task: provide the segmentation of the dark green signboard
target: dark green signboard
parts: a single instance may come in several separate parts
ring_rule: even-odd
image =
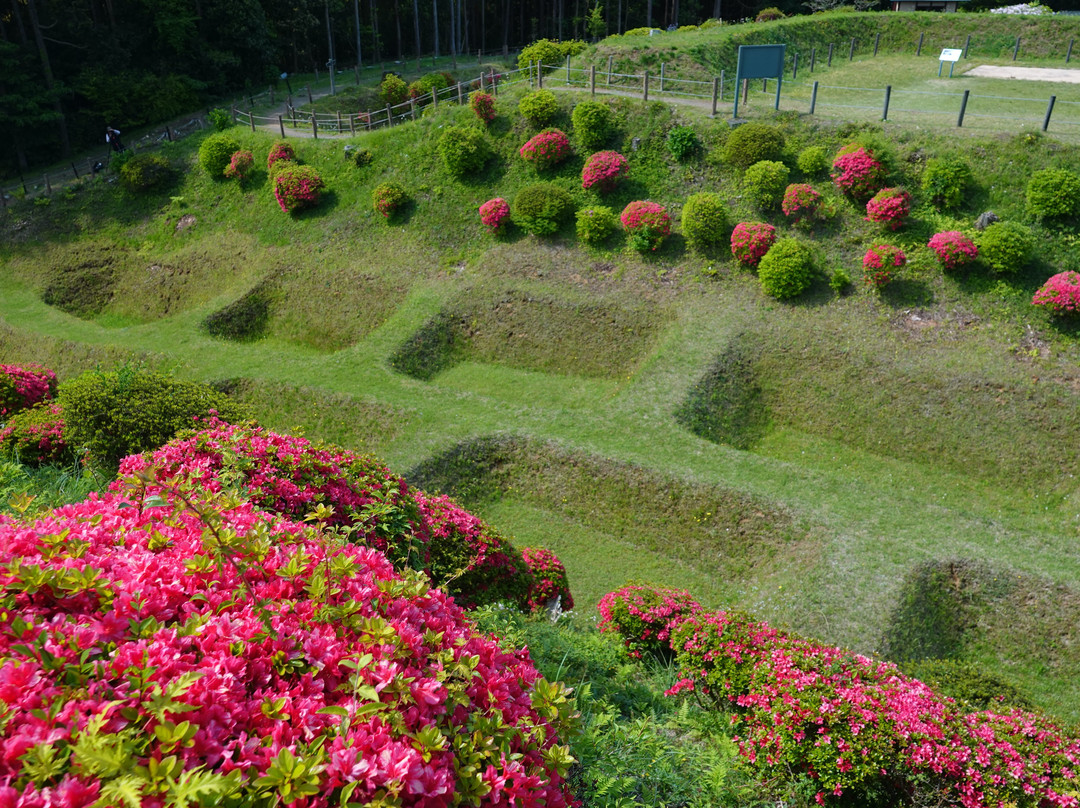
[[[782,44],[762,45],[739,46],[735,97],[733,117],[737,117],[739,94],[743,79],[768,78],[777,78],[777,84],[775,108],[778,108],[784,65],[786,45]]]

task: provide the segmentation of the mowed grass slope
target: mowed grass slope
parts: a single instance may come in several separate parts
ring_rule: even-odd
[[[280,212],[261,170],[244,187],[210,179],[196,167],[191,143],[169,147],[178,179],[156,194],[134,197],[99,183],[43,206],[24,205],[2,219],[3,254],[0,347],[5,360],[41,360],[69,378],[86,368],[135,358],[217,384],[247,401],[265,424],[373,452],[432,486],[447,488],[523,545],[551,545],[566,561],[583,609],[632,576],[685,585],[710,604],[739,606],[807,633],[864,650],[880,649],[905,576],[921,561],[954,558],[987,560],[1000,570],[1046,582],[1029,600],[1033,616],[1080,574],[1076,456],[1077,336],[1030,306],[1031,293],[1053,271],[1075,266],[1076,236],[1063,227],[1038,227],[1039,255],[1026,270],[1008,277],[941,275],[923,245],[939,229],[967,228],[981,209],[1024,222],[1023,187],[1039,167],[1076,164],[1076,150],[1047,139],[999,138],[959,143],[891,126],[872,132],[891,152],[892,181],[915,191],[917,208],[912,225],[893,236],[913,259],[898,283],[879,297],[860,289],[838,297],[824,279],[837,266],[857,275],[862,252],[883,235],[849,202],[834,196],[834,219],[809,234],[789,229],[777,212],[752,207],[738,173],[717,158],[728,129],[684,109],[623,99],[611,101],[618,128],[609,145],[628,154],[632,180],[608,200],[580,190],[581,154],[548,177],[584,203],[621,207],[637,197],[660,201],[677,214],[688,194],[718,190],[739,219],[766,219],[812,245],[821,275],[807,295],[790,303],[773,302],[727,254],[694,255],[678,235],[646,258],[627,252],[618,238],[602,249],[581,248],[569,224],[551,240],[515,233],[497,242],[481,229],[475,208],[495,195],[510,199],[537,176],[516,154],[533,131],[515,113],[516,95],[503,92],[489,138],[496,156],[481,175],[457,181],[443,167],[434,148],[447,125],[472,125],[468,110],[443,106],[412,124],[355,138],[376,154],[374,164],[361,170],[344,159],[341,142],[295,141],[300,158],[319,169],[332,192],[318,209],[292,217]],[[1048,675],[1041,702],[1073,718],[1080,704],[1066,684],[1072,645],[1061,642],[1043,668],[1008,661],[1046,656],[1025,634],[992,628],[960,650],[1025,684]],[[702,378],[734,354],[741,363],[730,393],[743,406],[706,440],[675,418]],[[961,210],[942,214],[922,202],[917,187],[928,156],[962,154],[979,178]],[[776,121],[786,134],[788,163],[810,143],[834,150],[861,132],[783,116]],[[387,179],[402,183],[412,199],[403,216],[387,223],[371,209],[370,190]],[[695,126],[704,148],[685,164],[671,158],[663,137],[676,122]],[[87,306],[61,308],[43,301],[50,283],[77,299],[85,288],[97,290]],[[435,359],[432,373],[401,373],[393,360],[409,345],[418,364]],[[235,129],[233,135],[263,161],[272,136]],[[88,243],[116,260],[70,261]],[[560,94],[560,123],[568,129],[573,96]],[[439,471],[460,455],[472,458],[458,475]],[[828,180],[791,173],[829,194]],[[437,325],[438,340],[417,340]]]

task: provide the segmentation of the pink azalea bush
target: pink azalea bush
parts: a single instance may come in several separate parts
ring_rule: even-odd
[[[565,133],[558,129],[550,128],[542,131],[533,137],[520,148],[519,153],[527,161],[535,167],[537,171],[543,171],[562,162],[572,154],[572,150],[569,139]]]
[[[741,222],[734,227],[731,238],[731,250],[734,257],[745,266],[756,266],[776,241],[776,230],[772,225],[760,222]]]
[[[30,363],[25,365],[7,364],[0,364],[0,420],[20,411],[29,408],[43,401],[53,398],[56,392],[57,380],[53,371],[39,365]]]
[[[640,252],[656,251],[671,232],[671,217],[663,206],[650,201],[633,201],[626,206],[620,216],[621,223],[628,236],[628,240],[631,246]]]
[[[250,174],[254,166],[254,157],[251,151],[247,150],[240,150],[233,153],[231,156],[229,165],[224,169],[224,175],[230,179],[236,178],[243,182]]]
[[[470,94],[469,101],[470,108],[475,115],[486,125],[491,123],[496,118],[495,103],[494,99],[489,93],[477,91]]]
[[[867,215],[864,220],[882,224],[891,230],[896,230],[903,226],[907,218],[910,214],[911,198],[907,192],[899,188],[884,188],[878,191],[866,204]]]
[[[499,233],[511,220],[511,210],[509,204],[503,198],[494,198],[482,204],[479,208],[479,213],[483,224],[493,233]]]
[[[397,572],[379,551],[350,544],[337,532],[264,513],[234,493],[203,492],[201,482],[168,484],[149,496],[132,480],[129,495],[114,492],[60,509],[32,523],[0,516],[0,580],[4,609],[0,630],[0,697],[5,715],[0,734],[0,805],[22,808],[113,806],[215,805],[326,808],[351,803],[443,808],[458,804],[563,808],[571,803],[563,778],[572,758],[559,739],[572,725],[565,689],[542,680],[524,650],[503,650],[494,639],[480,634],[458,606],[414,571]]]
[[[275,198],[283,211],[292,213],[302,209],[317,206],[325,188],[325,182],[312,166],[292,165],[276,171],[273,181]]]
[[[296,157],[295,152],[291,144],[283,140],[274,143],[268,152],[267,165],[268,170],[272,169],[275,163],[279,161],[295,161]]]
[[[781,204],[782,211],[794,224],[809,224],[822,218],[824,202],[820,193],[814,189],[811,185],[803,183],[787,185]]]
[[[632,657],[641,658],[643,654],[670,655],[670,630],[701,608],[687,591],[644,584],[630,584],[604,596],[597,606],[601,616],[598,626],[601,631],[619,633]]]
[[[522,555],[530,574],[531,581],[524,605],[525,611],[536,612],[544,610],[550,603],[557,600],[561,611],[568,611],[574,608],[574,601],[569,588],[565,567],[553,551],[542,548],[522,548]]]
[[[151,454],[130,456],[121,461],[120,475],[152,475],[153,480],[179,479],[197,481],[209,493],[240,487],[255,507],[300,521],[323,505],[333,510],[320,518],[325,524],[348,532],[351,540],[384,552],[395,565],[427,570],[436,585],[448,584],[451,593],[466,607],[502,600],[520,602],[529,587],[528,572],[520,553],[503,537],[448,498],[414,490],[375,459],[333,446],[317,446],[302,438],[274,433],[254,425],[235,425],[213,420],[205,430],[175,439]],[[162,486],[151,481],[148,489],[155,494]]]
[[[884,186],[886,174],[884,166],[865,147],[853,142],[842,148],[837,154],[832,165],[831,176],[835,185],[844,193],[856,199],[868,199]]]
[[[1046,307],[1052,314],[1059,316],[1072,316],[1080,312],[1080,273],[1073,271],[1066,271],[1052,276],[1037,290],[1032,300],[1033,305]]]
[[[608,193],[614,190],[627,175],[629,170],[629,164],[626,158],[617,151],[597,151],[588,158],[582,172],[582,188],[586,190],[595,189],[602,193]]]
[[[936,799],[970,808],[1003,804],[1077,807],[1077,763],[1080,759],[1080,740],[1068,736],[1044,716],[1019,711],[968,713],[921,682],[902,675],[895,666],[789,634],[735,612],[707,612],[686,595],[677,605],[685,617],[663,622],[681,679],[667,693],[694,691],[730,713],[741,755],[766,779],[803,773],[818,785],[817,802],[824,804],[845,796],[875,795],[883,805],[929,780]],[[612,623],[628,642],[653,641],[623,626]],[[651,631],[657,621],[639,624]],[[650,596],[659,601],[663,589]]]
[[[971,264],[978,255],[978,248],[972,240],[959,231],[943,231],[932,236],[928,244],[929,249],[933,251],[945,270],[959,270]]]
[[[46,401],[14,414],[0,430],[0,456],[15,458],[26,465],[39,465],[67,460],[70,454],[64,438],[64,423],[60,405],[54,401]]]
[[[893,280],[896,269],[903,267],[906,263],[906,256],[900,248],[887,244],[875,244],[866,251],[863,260],[864,278],[867,284],[876,289],[881,289]]]

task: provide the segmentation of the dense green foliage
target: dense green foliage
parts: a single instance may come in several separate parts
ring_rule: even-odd
[[[603,148],[612,136],[613,121],[610,107],[605,103],[598,101],[584,101],[575,105],[571,116],[576,140],[585,151],[595,151]]]
[[[979,235],[977,243],[980,258],[994,271],[1000,273],[1016,273],[1031,260],[1035,246],[1035,238],[1030,228],[1015,221],[1000,221],[992,224]]]
[[[239,143],[229,134],[218,132],[210,135],[203,140],[199,148],[199,164],[207,174],[216,179],[222,178],[233,154],[241,148]]]
[[[619,228],[618,217],[610,207],[596,205],[583,208],[576,212],[576,231],[578,238],[586,244],[599,245],[612,236]]]
[[[171,168],[167,159],[160,154],[140,154],[133,157],[124,164],[120,171],[120,180],[125,189],[135,193],[142,192],[159,186],[167,182],[171,175]]]
[[[543,127],[552,122],[559,109],[556,97],[550,90],[541,89],[525,94],[518,103],[518,111],[534,127]]]
[[[762,290],[772,297],[783,299],[794,297],[800,294],[810,286],[813,278],[813,266],[810,253],[806,246],[794,238],[784,238],[777,241],[762,258],[758,266],[758,276]]]
[[[573,200],[567,192],[559,186],[549,183],[537,183],[524,188],[515,196],[512,208],[513,219],[516,224],[528,232],[541,236],[554,234],[574,211],[575,205]]]
[[[464,178],[482,170],[491,153],[483,132],[475,127],[454,126],[449,128],[443,133],[438,142],[438,152],[447,171],[456,178]]]
[[[752,164],[746,171],[743,178],[747,196],[753,204],[762,209],[772,209],[778,207],[783,199],[789,181],[790,171],[781,161],[763,160]]]
[[[959,158],[935,158],[928,160],[921,181],[922,191],[936,207],[947,209],[956,208],[962,204],[973,181],[973,174],[968,163]]]
[[[1070,217],[1073,221],[1080,217],[1080,175],[1066,169],[1044,169],[1033,174],[1027,186],[1026,193],[1028,215],[1038,219],[1054,219],[1063,220]]]
[[[785,141],[783,133],[777,128],[768,124],[756,122],[749,122],[735,128],[728,137],[724,145],[722,153],[723,160],[727,163],[744,170],[761,161],[777,161],[781,159]]]
[[[714,192],[699,192],[687,198],[681,213],[681,227],[688,244],[692,248],[705,252],[717,250],[725,246],[728,240],[730,226],[728,209],[722,197]]]

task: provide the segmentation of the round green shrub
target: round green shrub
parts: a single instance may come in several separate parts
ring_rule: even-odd
[[[236,422],[250,419],[248,411],[227,396],[202,383],[183,381],[137,366],[125,366],[115,371],[90,371],[62,385],[58,397],[65,423],[65,439],[72,449],[87,456],[92,463],[106,469],[116,469],[124,456],[158,448],[171,439],[179,430],[193,428],[196,418],[205,418],[215,411],[225,421]]]
[[[752,165],[746,170],[743,180],[747,197],[753,204],[763,209],[774,208],[780,205],[789,181],[789,169],[783,163],[769,160],[763,160]]]
[[[794,297],[800,294],[810,286],[813,278],[813,265],[809,249],[794,238],[785,238],[777,241],[762,258],[758,266],[758,275],[762,290],[771,297],[782,299]]]
[[[737,127],[729,135],[721,153],[723,161],[744,170],[761,161],[768,160],[775,161],[781,158],[785,142],[784,134],[775,127],[762,123],[750,122]]]
[[[524,187],[514,199],[512,216],[515,223],[528,232],[540,236],[554,234],[574,211],[574,202],[567,191],[551,183],[537,183]]]
[[[445,130],[438,143],[437,149],[448,172],[455,177],[461,178],[481,171],[491,154],[490,149],[482,131],[474,127],[451,126]]]
[[[559,109],[556,97],[552,91],[541,89],[524,95],[518,105],[518,111],[524,117],[535,127],[543,127],[552,121],[557,114]]]
[[[224,133],[214,133],[204,139],[199,148],[199,164],[214,179],[224,179],[224,170],[228,167],[233,153],[240,150],[241,146],[234,138]]]
[[[445,75],[441,73],[435,72],[425,75],[408,85],[408,97],[419,102],[430,102],[432,91],[439,91],[450,85]]]
[[[922,190],[932,203],[941,210],[959,207],[962,203],[965,195],[973,180],[972,170],[966,162],[958,158],[932,158],[926,163],[921,182]]]
[[[383,104],[392,106],[400,104],[407,100],[409,96],[409,86],[401,77],[391,73],[386,76],[381,83],[379,89],[379,99]]]
[[[171,172],[170,164],[164,156],[157,154],[140,154],[134,156],[124,164],[120,171],[120,182],[125,189],[134,193],[142,192],[158,186],[164,183],[169,179]]]
[[[595,245],[603,242],[619,229],[618,217],[611,208],[604,206],[592,206],[576,211],[576,230],[578,238],[586,244]]]
[[[721,196],[712,192],[699,192],[690,196],[682,208],[681,219],[681,229],[689,246],[700,251],[705,251],[727,245],[730,227],[728,210]]]
[[[768,7],[759,11],[755,19],[755,22],[767,22],[785,18],[786,16],[783,11],[776,7]]]
[[[1018,270],[1028,263],[1032,256],[1035,245],[1035,238],[1030,228],[1019,223],[1008,221],[1001,221],[991,224],[978,238],[978,255],[994,271],[1000,273],[1010,273]]]
[[[408,198],[406,191],[398,183],[387,182],[379,185],[372,191],[372,201],[374,210],[386,218],[391,218],[394,214],[405,202]]]
[[[604,103],[596,101],[586,101],[576,105],[572,113],[572,120],[575,136],[583,149],[594,151],[603,148],[611,136],[613,124],[610,108]]]
[[[821,146],[811,146],[801,151],[797,159],[797,166],[800,172],[807,177],[819,176],[829,169],[831,162],[825,148]]]
[[[1080,217],[1080,175],[1066,169],[1044,169],[1033,173],[1029,181],[1026,192],[1027,213],[1035,219],[1061,219],[1067,217],[1074,219]]]
[[[374,160],[374,155],[372,151],[367,148],[360,147],[353,150],[350,155],[352,160],[356,167],[363,168],[371,165]]]
[[[518,58],[518,69],[529,68],[530,62],[537,63],[550,67],[561,64],[567,56],[575,56],[586,48],[586,43],[579,40],[556,41],[548,39],[539,39],[522,49]]]
[[[696,133],[692,127],[686,126],[676,126],[669,131],[666,141],[668,149],[676,161],[682,162],[690,158],[699,150],[701,145]]]

